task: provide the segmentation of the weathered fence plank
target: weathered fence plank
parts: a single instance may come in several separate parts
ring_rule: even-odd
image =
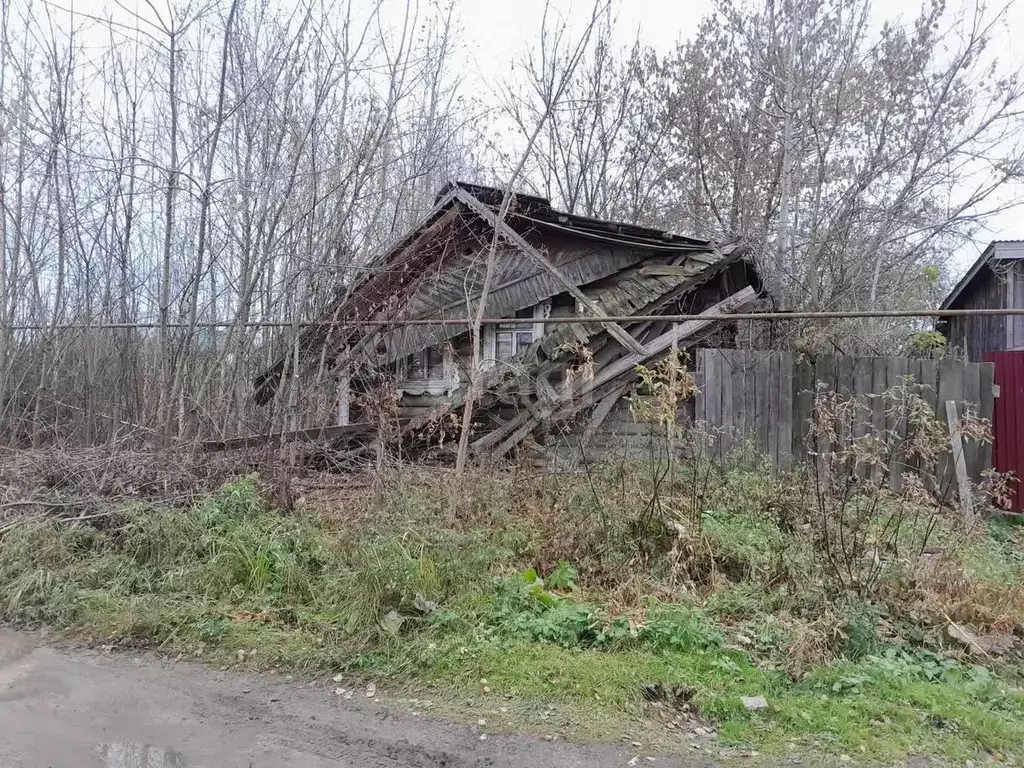
[[[969,363],[965,365],[963,391],[958,410],[961,417],[967,409],[977,413],[980,406],[981,368],[983,364],[975,363]],[[963,450],[965,466],[973,467],[978,464],[980,447],[978,442],[963,440]]]
[[[794,365],[792,392],[793,435],[792,448],[792,456],[803,456],[808,449],[809,424],[812,417],[814,398],[815,381],[814,376],[814,365],[803,356]]]
[[[793,356],[787,352],[774,356],[777,377],[773,389],[775,401],[778,405],[777,424],[776,432],[777,436],[776,442],[778,459],[778,467],[787,468],[792,464],[793,457],[792,448],[794,429],[794,401],[792,396],[794,371]]]
[[[757,369],[758,359],[755,352],[746,356],[740,365],[743,372],[744,399],[743,430],[748,442],[753,444],[759,450],[763,450],[764,446],[759,437]]]
[[[727,361],[718,350],[718,364],[721,374],[719,378],[722,387],[721,398],[721,420],[717,426],[729,425],[727,429],[722,429],[719,439],[720,452],[723,458],[731,453],[734,447],[734,432],[732,426],[735,422],[734,383],[731,373],[726,376]]]
[[[819,356],[815,361],[815,394],[822,388],[829,391],[837,391],[837,373],[836,358],[829,356]],[[832,450],[832,444],[823,439],[815,442],[814,449],[820,453],[825,453]],[[815,418],[815,412],[812,406],[811,419]]]
[[[912,378],[915,389],[945,424],[944,403],[948,400],[970,403],[983,418],[991,418],[993,402],[993,365],[946,360],[938,361],[888,357],[819,356],[812,361],[789,353],[742,350],[699,350],[698,357],[703,382],[697,410],[709,427],[723,432],[715,448],[724,457],[748,441],[756,451],[770,458],[775,466],[786,466],[806,459],[809,450],[829,451],[835,446],[810,444],[808,437],[819,385],[840,395],[863,397],[865,406],[858,419],[841,426],[841,440],[863,436],[870,430],[890,430],[905,438],[907,434],[906,415],[885,401],[883,394]],[[970,476],[976,481],[991,464],[991,448],[974,444],[965,449],[964,459]],[[896,454],[889,459],[890,488],[900,491],[904,471],[921,469],[916,458]],[[955,483],[954,468],[947,459],[936,470],[941,483],[940,492]]]
[[[864,437],[869,431],[868,427],[872,424],[873,406],[878,398],[873,396],[873,375],[875,358],[865,357],[857,357],[853,359],[852,392],[859,393],[869,393],[865,403],[866,410],[855,422],[853,426],[853,437],[856,439]],[[860,467],[857,475],[862,478],[867,479],[870,473],[868,467]]]
[[[945,402],[951,400],[956,401],[960,400],[963,391],[964,373],[965,364],[954,360],[944,359],[939,362],[939,368],[937,388],[937,407],[944,416]],[[950,498],[954,497],[956,484],[954,466],[949,456],[944,456],[937,467],[936,476],[940,483],[939,494]]]
[[[716,350],[700,350],[702,356],[703,382],[701,390],[703,405],[703,412],[699,417],[708,424],[717,424],[721,422],[722,416],[721,357]],[[715,445],[713,449],[715,455],[721,455],[721,446]]]
[[[872,430],[877,434],[885,430],[887,420],[888,404],[883,394],[889,389],[886,360],[882,357],[870,357],[871,373],[871,382],[865,384],[869,389],[863,390],[872,393],[871,412],[871,422]],[[880,465],[875,471],[873,478],[876,482],[880,481],[883,469]]]
[[[755,428],[750,430],[754,438],[754,445],[757,450],[770,458],[773,462],[778,458],[771,455],[770,426],[770,400],[769,396],[770,374],[770,354],[761,353],[756,355],[751,364],[747,366],[748,373],[753,379],[753,387],[755,391],[755,410],[754,414]]]
[[[887,373],[887,389],[891,389],[902,385],[907,377],[911,375],[912,360],[905,358],[885,358]],[[908,458],[903,451],[896,451],[889,462],[890,480],[890,489],[896,492],[901,491],[903,484],[903,474],[908,468],[907,464]],[[890,408],[886,418],[886,428],[900,438],[906,438],[908,425],[906,415],[897,409]]]

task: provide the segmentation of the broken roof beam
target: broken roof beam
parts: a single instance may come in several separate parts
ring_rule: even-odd
[[[683,322],[645,344],[643,352],[625,356],[611,363],[601,370],[594,379],[586,384],[581,393],[590,391],[624,373],[633,370],[635,366],[669,349],[675,341],[681,345],[705,331],[710,324],[721,321],[720,315],[736,312],[757,299],[757,291],[748,286],[717,303],[700,314],[703,319]]]
[[[607,392],[607,385],[614,384],[616,380],[634,370],[636,365],[641,364],[666,351],[675,343],[683,345],[693,342],[709,332],[715,323],[729,320],[724,315],[739,311],[757,299],[757,291],[748,286],[705,310],[701,315],[701,319],[684,322],[648,342],[641,353],[625,355],[601,369],[593,379],[584,383],[581,388],[564,396],[558,405],[547,409],[544,418],[564,419],[569,418],[594,402],[594,396],[603,397]],[[489,450],[492,458],[502,457],[542,422],[526,410],[515,418],[500,428],[479,438],[472,447],[478,454]]]
[[[616,405],[625,395],[629,387],[629,383],[621,383],[610,392],[604,395],[592,412],[590,421],[580,439],[580,449],[583,453],[595,435],[607,419]]]
[[[604,310],[583,293],[578,287],[565,277],[555,265],[513,229],[503,220],[499,220],[497,215],[487,206],[469,193],[460,188],[456,193],[456,198],[484,219],[504,239],[536,261],[558,280],[571,295],[598,318],[608,317]],[[644,347],[619,324],[611,321],[601,324],[618,342],[635,353],[641,353]]]

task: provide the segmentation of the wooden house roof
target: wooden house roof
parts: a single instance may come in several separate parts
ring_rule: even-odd
[[[300,353],[319,359],[324,351],[329,362],[355,358],[358,353],[371,354],[377,362],[387,362],[466,332],[465,325],[402,325],[406,319],[466,319],[468,306],[481,294],[483,278],[482,257],[492,242],[495,226],[504,232],[487,296],[487,315],[503,317],[577,286],[594,286],[590,310],[611,315],[653,310],[724,270],[742,257],[745,250],[736,243],[719,246],[712,242],[625,223],[600,220],[555,210],[546,198],[514,194],[503,224],[496,220],[506,192],[499,189],[460,182],[447,184],[422,222],[390,248],[366,264],[360,277],[322,312],[315,323],[300,331]],[[257,403],[272,399],[286,366],[284,356],[255,380]],[[600,327],[566,326],[562,331],[587,336]],[[384,327],[357,323],[362,319],[389,323]]]

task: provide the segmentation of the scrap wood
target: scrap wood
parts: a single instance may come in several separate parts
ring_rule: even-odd
[[[945,405],[950,438],[951,452],[956,480],[957,480],[959,501],[964,525],[967,529],[971,528],[974,522],[973,504],[970,483],[964,453],[963,439],[959,429],[959,422],[956,402],[952,400],[946,400]]]
[[[611,413],[615,406],[624,396],[630,385],[625,382],[603,397],[595,408],[589,423],[581,437],[580,444],[581,449],[586,447]]]
[[[748,286],[700,313],[707,318],[682,323],[645,344],[643,354],[628,354],[602,368],[593,379],[585,382],[579,390],[561,396],[559,400],[548,404],[536,415],[524,410],[504,426],[483,436],[473,443],[473,450],[479,454],[486,451],[497,457],[505,455],[546,419],[564,420],[572,417],[623,384],[620,378],[631,375],[636,365],[641,364],[669,349],[674,344],[690,342],[709,332],[714,323],[722,321],[719,315],[734,312],[755,300],[758,292]]]
[[[999,650],[1001,647],[998,642],[994,644],[994,647],[985,647],[989,643],[982,644],[989,638],[977,636],[965,627],[955,622],[943,611],[943,616],[947,622],[947,635],[952,639],[960,643],[971,650],[977,651],[989,658],[991,658],[990,650],[996,653],[1005,653],[1005,650]]]
[[[274,447],[291,441],[308,442],[313,443],[343,437],[354,437],[367,436],[375,430],[375,425],[361,423],[360,424],[336,425],[289,431],[280,431],[250,435],[220,440],[205,441],[200,444],[204,451],[225,451],[258,446]]]

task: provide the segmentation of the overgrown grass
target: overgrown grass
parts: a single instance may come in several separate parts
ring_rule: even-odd
[[[998,527],[989,535],[976,535],[950,555],[929,584],[894,564],[880,582],[877,602],[850,596],[827,598],[807,535],[778,514],[777,488],[757,473],[735,471],[715,480],[697,532],[669,534],[660,552],[637,545],[635,477],[621,467],[589,478],[549,481],[529,476],[480,478],[464,488],[458,520],[445,524],[453,489],[436,484],[406,482],[355,522],[340,523],[313,509],[285,516],[268,508],[256,477],[240,479],[189,510],[126,508],[99,527],[56,524],[25,526],[0,539],[0,612],[9,620],[52,624],[100,641],[130,642],[233,660],[242,649],[249,664],[286,664],[301,671],[345,670],[468,697],[481,697],[484,678],[493,698],[511,696],[526,709],[541,702],[574,708],[596,733],[626,715],[672,744],[678,730],[667,731],[644,696],[645,684],[692,688],[694,713],[717,728],[722,743],[778,753],[793,749],[895,761],[916,752],[964,760],[986,753],[1024,760],[1024,700],[1015,666],[954,655],[945,644],[937,613],[976,616],[978,626],[1019,626],[1024,568],[1018,528]],[[745,710],[740,697],[761,695],[770,703],[764,711]]]

